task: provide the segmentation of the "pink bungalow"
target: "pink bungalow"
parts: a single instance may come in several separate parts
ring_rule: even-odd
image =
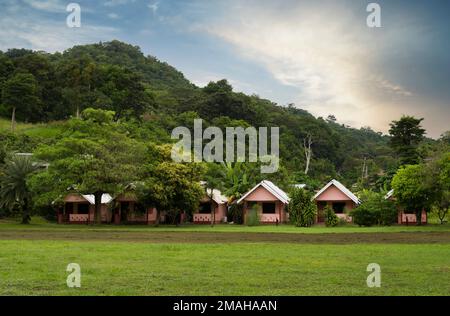
[[[397,208],[398,212],[398,216],[397,223],[400,224],[417,224],[417,217],[415,213],[416,212],[411,212],[405,210],[399,206]],[[385,199],[389,199],[390,200],[395,201],[394,190],[392,189],[386,194]],[[421,223],[427,223],[427,214],[425,210],[422,210],[421,217]]]
[[[136,197],[134,193],[126,193],[118,196],[115,200],[116,204],[114,210],[114,224],[122,224],[120,223],[128,224],[152,224],[156,223],[157,215],[156,209],[152,207],[146,208],[139,204]]]
[[[69,193],[64,199],[64,207],[57,210],[57,219],[58,223],[80,224],[85,223],[94,222],[95,206],[95,202],[94,195],[83,195],[76,193]],[[112,201],[112,197],[108,194],[103,194],[101,200],[101,218],[102,222],[111,222],[111,212],[109,212],[109,206]]]
[[[102,223],[112,223],[116,224],[125,223],[131,223],[151,224],[156,222],[156,211],[154,208],[144,209],[137,203],[136,197],[132,194],[123,194],[114,199],[108,194],[103,194],[101,200],[101,219]],[[65,223],[72,224],[87,224],[95,222],[95,202],[94,195],[84,195],[76,193],[69,193],[64,199],[64,204],[63,208],[57,210],[57,219],[59,224]]]
[[[211,194],[211,189],[207,189],[207,191],[200,203],[198,211],[193,214],[193,222],[197,224],[211,224],[213,215],[211,211],[211,204],[214,208],[214,218],[216,223],[226,222],[227,210],[227,206],[228,198],[222,194],[219,190],[215,189],[212,190],[212,199],[210,198]]]
[[[316,194],[313,198],[317,205],[317,218],[316,222],[321,223],[325,222],[324,209],[327,206],[331,207],[339,218],[343,218],[349,222],[351,222],[352,218],[343,212],[347,210],[349,211],[356,207],[361,201],[349,190],[342,184],[338,181],[333,179],[319,191]]]
[[[270,181],[266,180],[263,180],[238,200],[237,203],[239,204],[243,203],[243,216],[245,221],[248,213],[255,204],[259,206],[260,212],[260,223],[283,223],[288,221],[288,214],[286,208],[289,202],[289,196],[282,190]]]

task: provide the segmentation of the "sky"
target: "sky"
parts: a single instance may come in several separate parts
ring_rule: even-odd
[[[199,86],[225,78],[232,84],[235,90],[258,95],[281,105],[294,104],[318,117],[333,114],[339,122],[357,128],[367,126],[387,134],[390,121],[408,115],[424,118],[423,125],[427,130],[427,136],[436,138],[450,127],[450,1],[442,0],[421,1],[405,0],[386,1],[342,0],[309,1],[293,0],[272,1],[266,0],[194,0],[190,1],[152,0],[71,0],[0,0],[0,50],[11,48],[26,48],[51,52],[62,51],[75,45],[117,39],[140,47],[145,54],[155,56],[177,68],[191,81]],[[66,23],[67,5],[73,1],[81,6],[81,28],[69,28]],[[367,4],[377,2],[381,9],[381,28],[367,27]]]

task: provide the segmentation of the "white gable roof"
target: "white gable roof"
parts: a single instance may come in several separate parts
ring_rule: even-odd
[[[213,189],[212,192],[212,199],[218,204],[223,204],[227,202],[228,202],[228,198],[224,195],[222,195],[221,191],[217,190],[218,189]],[[211,194],[211,189],[209,188],[205,191],[207,191],[208,198]]]
[[[288,204],[289,202],[289,198],[287,194],[272,182],[267,180],[263,180],[249,191],[236,202],[239,204],[249,195],[259,187],[261,186],[263,187],[272,194],[283,203]]]
[[[338,181],[334,179],[333,179],[318,192],[317,192],[313,198],[313,201],[331,186],[333,185],[336,187],[343,193],[348,197],[354,202],[357,204],[360,204],[360,200],[349,190],[342,184]]]
[[[105,193],[107,194],[103,194],[101,198],[101,204],[107,204],[109,203],[114,199],[110,196],[112,195]],[[90,204],[95,205],[95,199],[94,195],[90,194],[86,195],[82,195]]]

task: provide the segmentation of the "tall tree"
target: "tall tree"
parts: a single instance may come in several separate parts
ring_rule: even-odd
[[[0,207],[6,207],[10,209],[18,208],[22,213],[22,224],[28,224],[30,220],[30,205],[31,193],[27,184],[27,179],[40,168],[35,164],[29,156],[18,156],[14,155],[6,164],[3,174],[0,179]]]
[[[308,133],[308,134],[303,140],[303,146],[305,157],[305,172],[304,170],[305,175],[307,175],[309,171],[312,154],[312,150],[311,146],[313,142],[312,137],[312,135]]]
[[[419,155],[417,149],[418,144],[423,140],[426,131],[420,125],[423,120],[423,118],[418,119],[411,116],[404,116],[398,121],[394,121],[390,124],[390,128],[389,132],[391,136],[390,144],[397,154],[400,159],[401,165],[416,164],[419,162]]]
[[[207,171],[203,177],[205,192],[208,197],[210,201],[211,215],[211,226],[214,226],[215,222],[215,216],[216,210],[213,199],[215,190],[221,190],[223,186],[223,183],[225,175],[225,169],[223,165],[214,163],[209,163],[207,166]]]
[[[121,125],[111,121],[115,113],[101,110],[87,109],[82,112],[83,120],[75,119],[69,122],[69,129],[57,143],[52,145],[43,145],[36,150],[36,157],[49,163],[48,169],[39,176],[39,181],[35,181],[35,191],[49,198],[55,199],[64,194],[69,186],[76,188],[78,192],[86,194],[93,194],[95,198],[95,220],[98,224],[101,220],[101,198],[104,193],[118,194],[130,183],[140,180],[142,176],[142,167],[145,161],[145,148],[144,144],[127,136]],[[40,188],[38,182],[47,183],[48,187]],[[50,204],[51,200],[40,202]]]
[[[21,114],[29,113],[35,109],[36,109],[40,99],[37,96],[37,83],[33,75],[28,73],[18,73],[6,81],[4,85],[2,98],[3,102],[11,111],[11,131],[15,132],[16,116],[16,111],[22,112]]]
[[[429,158],[425,166],[425,173],[426,175],[425,184],[433,194],[433,205],[436,210],[439,218],[442,223],[450,208],[450,152],[437,153],[436,156]]]
[[[429,211],[433,202],[435,192],[426,183],[426,171],[423,165],[409,165],[400,168],[397,172],[392,181],[392,186],[396,198],[396,202],[406,210],[415,212],[418,224],[421,225],[421,214],[423,210]]]
[[[197,209],[199,201],[204,195],[204,190],[200,184],[203,172],[203,168],[199,164],[191,163],[184,164],[171,161],[170,156],[170,146],[157,146],[156,151],[156,160],[147,165],[147,172],[144,181],[140,182],[136,190],[139,200],[146,206],[152,206],[156,208],[157,212],[156,226],[159,224],[160,216],[162,211],[172,215],[176,220],[177,225],[182,212],[191,213]]]

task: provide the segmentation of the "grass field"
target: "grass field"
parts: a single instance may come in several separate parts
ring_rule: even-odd
[[[62,122],[40,123],[35,124],[20,122],[16,122],[15,130],[17,134],[24,134],[31,137],[40,137],[44,138],[49,137],[54,137],[63,132]],[[11,131],[11,120],[4,118],[0,118],[0,132],[7,131]]]
[[[56,225],[34,220],[35,224],[26,227],[9,222],[0,222],[0,295],[450,295],[450,230],[447,224],[443,226],[367,228],[349,226],[332,229],[317,226],[306,231],[290,226],[265,226],[253,227],[221,225],[212,228],[208,226],[164,227],[122,226],[78,226]],[[68,288],[66,284],[66,266],[70,263],[79,263],[82,275],[82,288]],[[380,264],[382,283],[380,288],[370,288],[366,286],[367,266],[371,262]]]

